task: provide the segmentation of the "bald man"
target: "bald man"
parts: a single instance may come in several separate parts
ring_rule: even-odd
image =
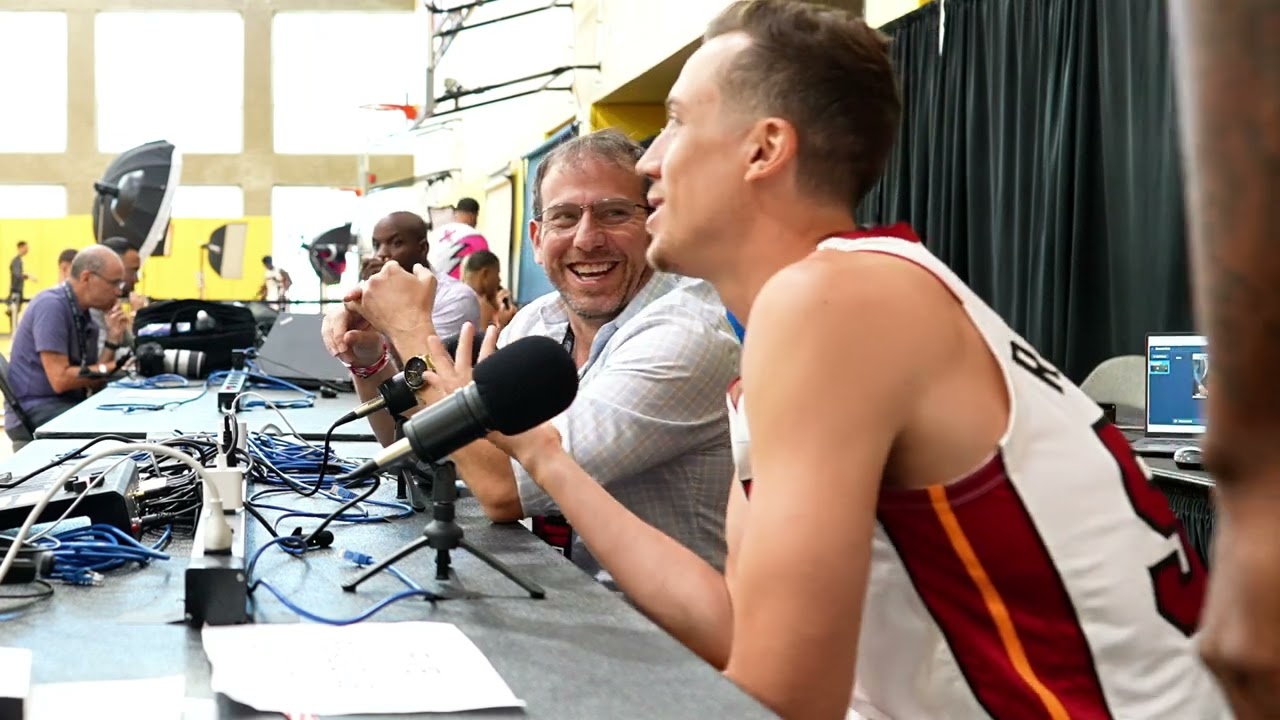
[[[376,224],[372,236],[375,254],[362,269],[362,278],[367,278],[378,272],[387,261],[395,261],[411,273],[414,267],[421,265],[430,268],[437,279],[437,287],[432,315],[433,324],[437,333],[442,337],[459,334],[463,324],[470,321],[475,328],[480,326],[481,313],[479,298],[469,286],[432,267],[428,261],[429,249],[427,225],[423,218],[412,212],[399,211],[391,213]]]
[[[10,358],[9,383],[19,405],[36,427],[63,413],[84,399],[88,390],[100,389],[106,381],[100,377],[115,370],[115,351],[111,346],[120,344],[128,319],[118,306],[119,297],[126,282],[126,270],[119,256],[107,246],[95,245],[80,251],[73,260],[67,281],[37,294],[30,302],[15,334]],[[31,433],[6,401],[5,429],[16,451],[32,439]],[[105,312],[106,347],[99,352],[98,329],[89,314],[93,308]]]

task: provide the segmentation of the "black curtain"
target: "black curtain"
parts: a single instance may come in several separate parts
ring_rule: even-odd
[[[932,3],[884,28],[894,41],[892,53],[900,73],[904,98],[903,126],[884,178],[862,203],[857,216],[862,223],[911,222],[931,249],[1032,344],[1077,382],[1108,356],[1143,352],[1145,332],[1189,331],[1192,327],[1187,270],[1185,223],[1165,7],[1163,0],[948,0]]]

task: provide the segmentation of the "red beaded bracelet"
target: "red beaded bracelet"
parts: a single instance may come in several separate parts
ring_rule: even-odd
[[[355,377],[367,379],[375,375],[383,369],[390,361],[388,349],[387,345],[384,343],[381,357],[371,365],[364,367],[357,367],[348,365],[348,368]]]

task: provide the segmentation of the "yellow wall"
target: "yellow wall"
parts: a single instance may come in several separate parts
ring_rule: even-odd
[[[171,251],[169,256],[154,256],[145,261],[139,291],[150,297],[161,299],[184,299],[201,297],[196,284],[196,273],[203,272],[204,284],[203,298],[207,300],[250,300],[255,298],[262,285],[264,273],[260,260],[263,256],[272,254],[272,229],[270,217],[259,216],[233,220],[217,219],[175,219],[172,223]],[[207,243],[212,232],[228,222],[242,222],[247,224],[247,230],[243,277],[239,280],[227,280],[216,275],[208,264],[205,251],[201,246]]]
[[[636,140],[642,140],[659,132],[666,123],[666,110],[662,104],[597,104],[592,106],[590,123],[592,131],[607,128],[617,128]]]
[[[260,258],[271,253],[272,237],[270,217],[250,217],[232,221],[209,219],[176,219],[172,221],[172,251],[169,257],[153,256],[144,263],[139,291],[151,297],[163,299],[199,298],[195,279],[197,270],[204,270],[206,299],[215,300],[231,299],[246,300],[255,297],[262,284],[263,275]],[[82,249],[93,242],[92,218],[86,214],[55,219],[0,219],[0,259],[5,264],[3,275],[7,276],[7,264],[16,253],[16,244],[23,239],[28,242],[30,250],[24,261],[25,271],[36,279],[25,284],[24,293],[29,298],[39,291],[53,286],[58,281],[57,258],[64,249]],[[228,222],[244,222],[248,224],[244,280],[232,281],[217,277],[209,267],[200,246],[207,243],[212,231]],[[9,332],[7,318],[0,312],[0,332]],[[0,292],[8,294],[7,280],[0,280]]]

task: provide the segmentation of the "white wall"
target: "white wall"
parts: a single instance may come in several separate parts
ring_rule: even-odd
[[[917,9],[921,4],[920,0],[865,0],[864,16],[868,24],[874,27],[879,27]]]
[[[583,94],[593,100],[607,95],[700,37],[709,21],[728,4],[727,0],[575,0],[575,14],[577,18],[576,41],[578,54],[601,64],[600,72],[584,78]]]
[[[449,131],[418,135],[411,143],[417,175],[456,168],[462,171],[458,182],[433,188],[431,201],[449,205],[463,194],[483,199],[490,175],[539,145],[556,126],[579,115],[572,92],[545,92],[441,117],[453,124]],[[451,77],[467,88],[482,87],[573,64],[574,12],[567,8],[549,10],[459,33],[435,73],[436,98],[445,92],[444,80]],[[477,8],[466,21],[468,25],[547,5],[546,0],[506,0]],[[463,98],[462,106],[541,86],[548,80],[542,79]],[[567,73],[554,82],[556,86],[568,87],[575,76]],[[443,112],[455,106],[450,101],[437,106],[437,112]]]

